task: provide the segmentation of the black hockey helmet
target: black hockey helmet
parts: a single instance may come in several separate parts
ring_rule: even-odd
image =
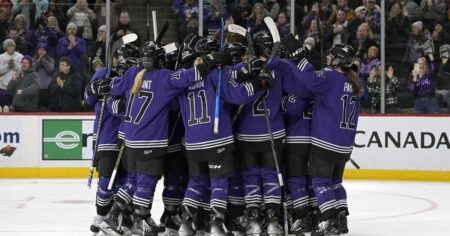
[[[231,59],[233,64],[236,64],[241,62],[243,60],[241,59],[247,52],[247,47],[241,43],[239,42],[234,42],[232,43],[226,43],[223,48],[223,53],[228,54]]]
[[[271,52],[273,45],[273,40],[271,35],[270,32],[266,31],[259,31],[255,33],[253,37],[253,42],[255,53],[258,56],[264,54],[269,55]]]
[[[350,68],[355,60],[356,55],[355,51],[352,46],[345,44],[337,44],[327,51],[327,60],[329,57],[330,61],[330,65],[333,66],[337,66],[345,68]]]
[[[199,55],[205,55],[210,53],[213,51],[218,51],[219,49],[219,42],[215,39],[211,37],[205,37],[198,40],[195,46],[195,53]]]
[[[119,48],[114,54],[113,58],[115,66],[115,70],[121,75],[129,68],[132,66],[138,65],[139,63],[138,59],[139,57],[139,48],[130,42],[129,44],[125,44],[120,47]]]
[[[154,68],[158,68],[164,60],[165,52],[164,48],[158,43],[153,41],[148,41],[144,43],[144,44],[141,48],[139,53],[141,66],[148,70],[150,70]]]

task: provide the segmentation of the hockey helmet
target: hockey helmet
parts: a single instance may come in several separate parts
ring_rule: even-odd
[[[257,56],[265,54],[267,55],[270,54],[273,46],[273,40],[270,34],[270,32],[266,31],[258,31],[260,32],[256,32],[253,37],[255,53]]]
[[[147,41],[141,48],[139,53],[141,66],[148,70],[152,70],[151,69],[160,67],[160,66],[164,59],[165,55],[165,51],[163,47],[158,43],[153,41]]]
[[[139,56],[139,48],[130,42],[129,44],[125,44],[120,47],[119,48],[114,54],[114,64],[113,62],[116,71],[121,75],[126,71],[129,67],[134,66],[139,64],[138,60]]]
[[[217,40],[211,37],[206,37],[199,39],[195,45],[195,53],[199,54],[200,55],[205,55],[210,53],[213,51],[218,51],[219,49],[219,44]]]
[[[241,59],[247,52],[247,47],[241,43],[237,42],[232,42],[234,43],[226,43],[223,48],[223,52],[228,55],[229,55],[231,59],[233,64],[236,64],[241,62],[243,60]]]
[[[344,44],[337,44],[332,47],[332,48],[328,50],[327,55],[328,64],[331,66],[338,66],[344,68],[350,68],[355,60],[356,54],[354,49],[350,45]]]

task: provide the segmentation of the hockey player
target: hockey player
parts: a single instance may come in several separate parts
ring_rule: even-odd
[[[292,211],[290,212],[292,220],[289,230],[292,234],[301,235],[306,232],[310,232],[314,229],[316,229],[318,212],[315,195],[310,184],[311,180],[307,174],[311,142],[311,125],[313,105],[313,95],[304,93],[301,98],[294,95],[285,96],[282,101],[283,109],[285,112],[286,134],[287,143],[285,153],[285,173],[286,183],[292,202]],[[296,54],[286,55],[288,60],[292,61],[300,71],[315,71],[311,64],[308,64],[306,58],[308,51],[304,51]],[[302,47],[301,41],[295,39],[293,35],[291,34],[284,37],[283,42],[288,41],[289,47]],[[312,48],[313,44],[308,46]]]
[[[118,188],[123,181],[123,171],[122,167],[119,172],[119,176],[116,180],[112,190],[107,189],[110,179],[119,151],[120,144],[117,135],[121,119],[113,115],[110,109],[104,108],[100,138],[94,137],[94,140],[99,142],[95,161],[95,165],[99,174],[98,188],[96,198],[97,216],[94,217],[94,221],[90,228],[91,232],[96,233],[100,231],[100,225],[111,207],[113,197]],[[113,99],[109,96],[110,88],[110,78],[105,78],[107,73],[107,68],[102,68],[94,74],[91,80],[85,88],[85,102],[91,105],[95,105],[96,118],[94,122],[94,129],[93,133],[97,134],[97,125],[99,121],[102,100],[107,99],[106,107],[112,107]],[[133,49],[133,45],[123,45],[114,53],[113,60],[113,75],[120,75],[120,73],[133,63],[131,50]]]
[[[359,112],[359,97],[361,90],[361,84],[355,71],[351,69],[353,63],[355,59],[355,51],[351,46],[339,44],[332,47],[327,53],[327,67],[321,70],[313,72],[300,71],[293,65],[285,69],[293,75],[291,79],[286,81],[290,86],[290,93],[301,96],[310,91],[314,96],[314,104],[311,133],[312,141],[310,160],[308,171],[312,179],[312,185],[316,194],[321,215],[321,220],[318,231],[311,235],[335,235],[349,230],[342,228],[346,227],[345,217],[348,213],[345,188],[341,185],[345,164],[349,160],[352,150],[352,146],[354,142]],[[288,50],[290,54],[307,49],[300,48]],[[339,224],[342,217],[343,224]]]
[[[166,151],[168,140],[168,102],[186,87],[190,86],[200,79],[195,68],[187,71],[174,73],[168,70],[160,69],[161,61],[164,56],[164,51],[158,43],[150,41],[143,45],[140,52],[142,67],[132,67],[126,71],[122,79],[113,82],[111,90],[112,95],[126,95],[126,107],[124,131],[125,151],[127,158],[127,183],[121,187],[117,194],[112,208],[104,222],[112,229],[121,233],[118,229],[120,225],[119,217],[129,203],[133,202],[134,212],[132,231],[133,235],[157,235],[158,231],[156,226],[150,215],[150,211],[156,184],[163,172],[163,158]]]
[[[250,224],[246,231],[246,234],[262,234],[262,229],[260,223],[261,219],[261,208],[264,203],[266,213],[267,233],[271,235],[283,234],[279,221],[281,214],[281,190],[277,176],[273,153],[271,148],[270,137],[265,118],[265,108],[263,104],[263,98],[266,101],[268,117],[272,126],[272,131],[279,163],[281,164],[283,154],[282,150],[285,142],[285,127],[281,111],[281,101],[283,94],[283,84],[284,76],[281,71],[267,71],[274,76],[271,87],[260,97],[252,103],[244,105],[236,122],[236,135],[238,151],[241,161],[245,163],[245,168],[243,172],[243,176],[246,196],[245,200],[247,215]],[[273,44],[271,35],[267,31],[262,31],[255,34],[254,39],[254,43],[256,58],[249,63],[252,71],[266,71],[266,70],[262,68],[263,60],[269,57]]]
[[[202,201],[202,194],[210,185],[211,191],[210,203],[211,213],[208,233],[217,236],[224,236],[227,232],[224,222],[225,212],[227,207],[229,178],[233,175],[233,159],[234,143],[231,125],[231,104],[240,104],[250,102],[261,94],[260,90],[265,88],[266,80],[272,79],[264,74],[255,80],[239,83],[232,78],[232,67],[222,68],[221,93],[219,104],[220,112],[219,131],[216,135],[213,131],[214,123],[212,117],[214,117],[215,99],[218,80],[219,69],[214,69],[211,73],[207,72],[211,67],[199,69],[204,79],[187,89],[179,96],[182,112],[183,121],[185,128],[185,138],[186,150],[189,166],[189,181],[182,208],[183,212],[183,222],[179,231],[179,235],[194,235],[196,230],[192,225]],[[221,61],[222,66],[230,64],[224,53],[213,52],[202,57],[206,65],[216,64],[209,61]],[[202,47],[207,51],[207,42],[198,40],[196,48]]]

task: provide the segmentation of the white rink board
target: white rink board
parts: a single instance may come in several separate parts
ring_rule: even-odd
[[[450,116],[423,117],[409,116],[361,116],[359,120],[358,129],[352,158],[366,169],[449,171],[450,167]],[[77,167],[90,167],[92,132],[92,128],[94,116],[90,115],[60,115],[56,116],[46,115],[2,115],[0,119],[1,128],[0,133],[0,148],[10,145],[18,148],[9,158],[0,154],[0,167]],[[82,132],[88,134],[87,142],[88,146],[83,148],[82,159],[78,160],[43,160],[43,129],[42,120],[83,120]],[[393,140],[389,139],[389,135],[393,136]],[[346,165],[351,169],[351,165]],[[434,137],[434,145],[432,140]]]

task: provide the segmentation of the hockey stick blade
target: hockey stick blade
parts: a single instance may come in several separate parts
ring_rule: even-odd
[[[156,39],[156,42],[159,42],[159,44],[166,33],[170,26],[168,21],[166,20],[163,24],[163,25],[159,32],[158,31],[158,35]]]
[[[281,45],[279,32],[275,23],[271,17],[265,17],[264,20],[272,36],[273,41],[274,45],[273,44],[272,52],[268,60],[267,61],[268,64],[270,64],[272,60],[277,54]]]
[[[250,52],[252,57],[254,57],[255,56],[253,47],[252,40],[250,34],[246,29],[241,26],[234,24],[229,24],[228,27],[228,31],[234,33],[238,34],[242,36],[246,37],[247,42],[247,46]]]

